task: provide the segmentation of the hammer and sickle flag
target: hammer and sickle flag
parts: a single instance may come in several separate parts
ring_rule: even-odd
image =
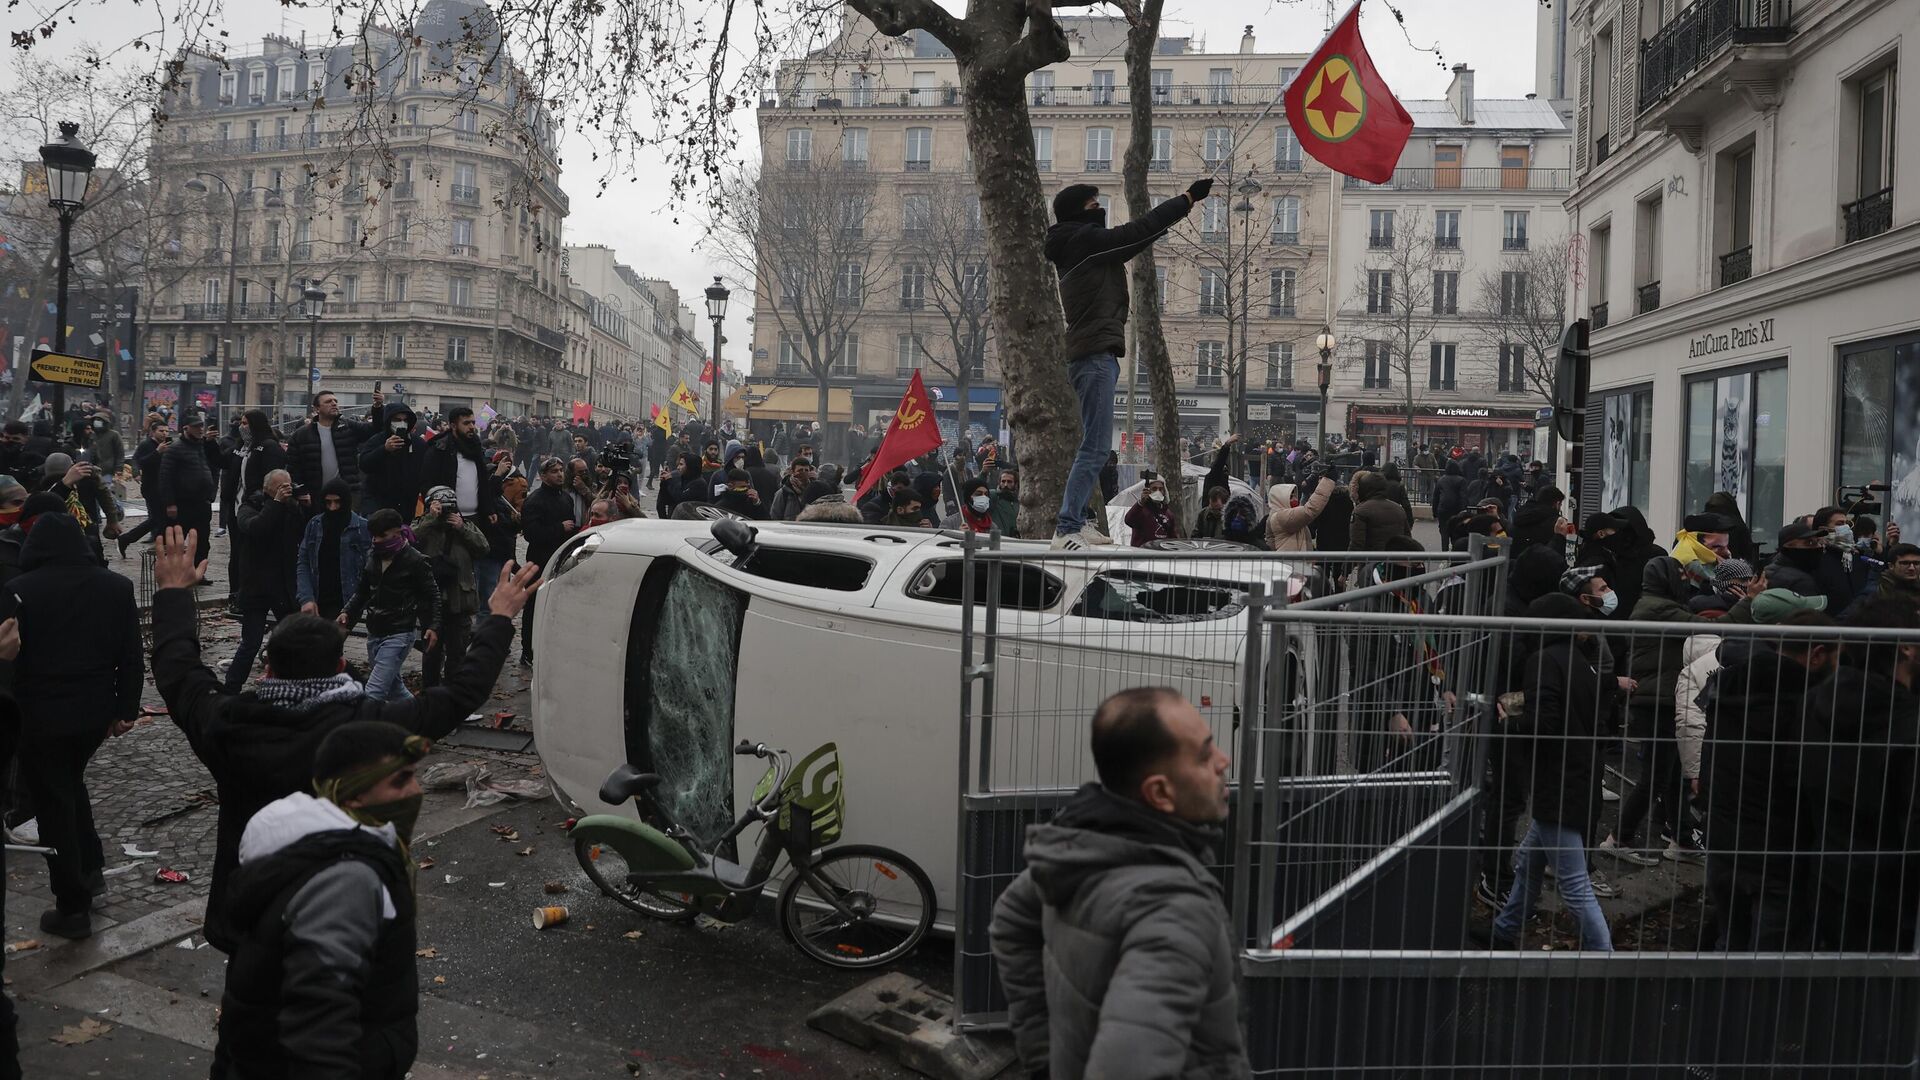
[[[691,413],[698,413],[698,402],[682,379],[670,400],[674,404]]]
[[[873,462],[863,473],[860,485],[856,493],[856,502],[864,498],[872,486],[884,475],[896,467],[938,448],[942,440],[920,372],[915,371],[907,389],[889,425]]]
[[[1371,63],[1360,34],[1358,20],[1360,5],[1357,1],[1283,94],[1288,124],[1307,153],[1334,171],[1376,184],[1389,181],[1413,129],[1413,122]]]

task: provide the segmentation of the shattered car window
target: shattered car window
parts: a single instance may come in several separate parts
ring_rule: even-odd
[[[650,633],[636,634],[635,647],[647,649],[645,751],[649,769],[664,778],[656,797],[665,813],[706,842],[731,826],[732,744],[736,666],[744,596],[704,575],[680,567],[661,594],[644,588],[640,599],[643,606],[651,594],[660,597]],[[635,623],[641,623],[648,613],[637,610]]]

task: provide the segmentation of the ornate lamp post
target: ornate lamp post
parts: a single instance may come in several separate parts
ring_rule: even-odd
[[[711,425],[714,437],[718,437],[722,416],[722,397],[724,384],[721,361],[722,323],[726,313],[730,293],[719,276],[715,276],[713,284],[705,290],[708,313],[713,325],[712,380],[709,389],[711,397]]]
[[[326,291],[316,282],[310,282],[303,289],[301,295],[302,313],[309,320],[310,330],[307,381],[309,385],[309,401],[317,392],[318,370],[318,330],[327,297]]]
[[[59,223],[59,265],[55,319],[54,351],[65,352],[67,342],[71,223],[82,209],[96,156],[77,140],[78,123],[62,121],[58,124],[61,138],[40,148],[47,184],[49,206],[57,211]],[[54,383],[54,406],[56,430],[66,437],[65,384]]]
[[[1337,346],[1337,339],[1329,326],[1324,325],[1314,341],[1320,357],[1316,370],[1321,401],[1321,426],[1319,442],[1323,451],[1327,448],[1327,437],[1330,431],[1329,396],[1332,371],[1331,358]]]

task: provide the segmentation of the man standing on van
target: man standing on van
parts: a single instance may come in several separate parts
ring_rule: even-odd
[[[1233,945],[1222,889],[1201,860],[1221,842],[1228,805],[1225,757],[1196,708],[1171,687],[1124,690],[1100,704],[1092,721],[1091,748],[1100,782],[1086,784],[1049,824],[1029,827],[1025,852],[1027,869],[1001,894],[989,930],[1022,1067],[1036,1077],[1250,1077],[1251,1071],[1239,1024]]]
[[[1179,196],[1151,209],[1144,218],[1109,229],[1096,186],[1071,184],[1056,195],[1053,205],[1056,221],[1047,234],[1045,251],[1058,270],[1062,307],[1066,322],[1066,355],[1083,425],[1082,440],[1071,466],[1054,532],[1054,549],[1111,543],[1111,539],[1085,523],[1087,504],[1112,445],[1113,405],[1130,306],[1124,264],[1180,221],[1210,192],[1213,180],[1202,177]]]

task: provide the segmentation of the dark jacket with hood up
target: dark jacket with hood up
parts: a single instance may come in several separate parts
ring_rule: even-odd
[[[1124,264],[1190,213],[1193,204],[1184,193],[1151,209],[1143,218],[1111,228],[1104,227],[1105,214],[1083,212],[1052,225],[1044,242],[1047,256],[1058,270],[1061,301],[1066,323],[1065,359],[1072,360],[1099,353],[1124,356],[1125,326],[1130,309]]]
[[[1634,637],[1629,662],[1629,673],[1638,683],[1629,700],[1633,706],[1659,706],[1661,710],[1661,735],[1672,736],[1675,684],[1684,665],[1685,633],[1678,632]],[[1690,610],[1689,603],[1695,591],[1687,585],[1682,565],[1670,556],[1649,560],[1643,572],[1640,596],[1631,613],[1631,621],[1681,623],[1696,623],[1710,621]]]
[[[380,420],[361,445],[359,452],[359,464],[363,480],[363,500],[360,512],[369,517],[378,509],[387,508],[396,509],[409,522],[413,518],[428,450],[425,442],[415,433],[416,415],[407,405],[392,403],[385,406]],[[406,446],[396,451],[387,451],[385,441],[392,433],[388,424],[396,417],[405,420],[408,430]]]
[[[21,651],[14,665],[14,689],[23,721],[23,739],[29,743],[41,736],[77,735],[136,717],[144,678],[140,626],[131,579],[100,566],[76,520],[63,512],[42,513],[27,532],[21,551],[22,573],[10,581],[0,616],[20,618]]]
[[[1603,801],[1601,786],[1606,734],[1603,721],[1611,715],[1618,692],[1604,672],[1599,622],[1582,618],[1593,625],[1569,627],[1574,633],[1547,636],[1545,645],[1527,658],[1514,686],[1525,695],[1521,712],[1510,720],[1507,734],[1525,742],[1525,753],[1510,755],[1509,762],[1525,763],[1533,817],[1577,830],[1586,838],[1596,837]],[[1529,606],[1529,616],[1560,617],[1555,610],[1571,598],[1558,593]]]
[[[1386,480],[1377,474],[1368,474],[1360,483],[1360,502],[1352,511],[1349,530],[1351,551],[1384,551],[1390,538],[1410,536],[1406,513],[1391,497]]]
[[[990,933],[1021,1065],[1030,1072],[1058,1077],[1235,1080],[1252,1075],[1239,1023],[1234,949],[1222,889],[1201,859],[1220,839],[1220,830],[1192,825],[1086,784],[1051,823],[1029,827],[1024,852],[1027,867],[995,904]]]
[[[197,621],[191,589],[161,589],[154,596],[153,680],[173,720],[216,782],[219,801],[215,852],[206,922],[209,942],[230,953],[234,942],[218,930],[245,825],[265,805],[294,792],[311,790],[312,768],[320,741],[339,725],[358,720],[382,720],[435,740],[449,733],[487,699],[504,664],[514,629],[513,620],[490,614],[481,617],[457,671],[439,686],[422,690],[406,701],[390,702],[369,698],[363,692],[340,694],[290,707],[264,702],[253,688],[232,696],[221,692],[222,677],[204,665],[197,633]]]

